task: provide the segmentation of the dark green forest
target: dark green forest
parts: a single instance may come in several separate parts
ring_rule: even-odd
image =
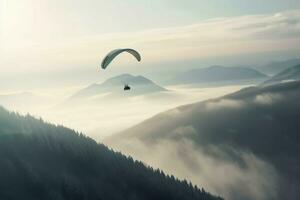
[[[36,119],[30,115],[22,116],[16,113],[11,113],[0,106],[0,199],[3,200],[41,200],[78,200],[154,200],[165,199],[172,200],[191,200],[195,199],[208,200],[212,200],[223,199],[214,196],[186,181],[180,181],[173,176],[169,176],[165,174],[160,170],[156,170],[121,154],[113,151],[89,138],[81,134],[62,126],[57,126],[46,123],[41,119]]]

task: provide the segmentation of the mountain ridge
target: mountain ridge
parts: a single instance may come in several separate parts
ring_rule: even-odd
[[[267,76],[263,74],[255,69],[243,67],[227,67],[215,65],[216,66],[212,66],[204,68],[200,68],[189,70],[178,75],[169,81],[170,83],[177,84],[188,84],[205,83],[232,82],[246,80],[257,79],[261,79],[266,77]]]
[[[132,88],[132,90],[128,92],[130,96],[146,94],[157,92],[160,92],[167,91],[166,89],[156,84],[152,81],[151,80],[139,75],[138,76],[134,76],[129,74],[122,74],[117,76],[110,78],[103,82],[99,84],[96,83],[89,86],[85,88],[74,94],[71,98],[85,98],[93,96],[102,94],[103,93],[110,93],[117,94],[123,91],[123,88],[125,84],[129,84]]]
[[[240,173],[239,180],[231,182],[230,186],[224,190],[219,189],[225,186],[215,182],[205,187],[230,199],[261,199],[265,200],[284,199],[297,200],[300,194],[298,190],[292,188],[300,187],[300,170],[294,167],[300,164],[300,149],[298,144],[300,140],[298,132],[300,128],[298,120],[300,116],[300,81],[265,86],[250,87],[222,97],[182,106],[158,114],[133,127],[107,139],[106,143],[144,161],[182,177],[189,177],[194,183],[203,184],[210,181],[220,169],[220,174],[225,173],[219,168],[233,168],[233,172],[227,172],[230,178],[233,174]],[[177,169],[166,164],[171,156],[177,161]],[[265,177],[265,179],[258,179],[249,185],[248,172],[250,177]],[[262,191],[251,193],[253,184],[262,187]],[[251,169],[252,163],[262,163],[250,172],[244,169]],[[173,153],[164,152],[162,145],[167,146]],[[218,167],[203,161],[213,160],[213,163],[219,163]],[[203,168],[203,163],[208,168],[206,172]],[[207,177],[203,182],[202,175]],[[239,187],[247,188],[247,192]],[[141,146],[136,149],[131,146]],[[248,162],[250,156],[252,161]],[[142,152],[147,152],[148,156]]]
[[[277,74],[270,79],[264,82],[263,85],[269,85],[279,83],[285,82],[294,81],[300,80],[300,64],[289,68],[288,68]]]
[[[260,71],[269,75],[275,75],[283,71],[292,66],[295,66],[300,64],[300,58],[294,58],[296,59],[292,59],[280,61],[276,61],[270,62],[270,63],[260,67],[255,67],[255,69]]]

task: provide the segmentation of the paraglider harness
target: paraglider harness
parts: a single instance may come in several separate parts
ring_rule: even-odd
[[[125,84],[124,89],[124,91],[129,90],[131,89],[129,85],[127,84]]]

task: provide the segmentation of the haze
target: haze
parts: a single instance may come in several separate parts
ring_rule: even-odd
[[[85,110],[86,105],[82,105],[71,113],[60,110],[54,114],[53,108],[65,102],[68,98],[79,90],[93,83],[101,82],[110,77],[124,73],[141,74],[160,84],[172,75],[193,68],[205,67],[216,64],[227,65],[253,65],[257,66],[274,59],[286,59],[295,57],[300,50],[300,18],[299,1],[293,0],[283,2],[278,0],[270,1],[214,1],[208,2],[191,0],[188,4],[184,4],[180,1],[138,1],[132,0],[125,3],[121,1],[66,1],[1,0],[0,69],[0,94],[5,95],[23,95],[25,91],[36,97],[38,102],[24,105],[22,97],[16,101],[11,99],[3,103],[10,108],[22,112],[30,112],[38,116],[42,116],[51,121],[64,124],[93,135],[102,127],[102,134],[112,133],[139,122],[159,112],[176,106],[222,95],[237,90],[244,86],[224,87],[213,89],[206,89],[193,90],[186,88],[182,90],[177,87],[167,87],[172,93],[182,95],[179,99],[174,97],[172,101],[161,100],[154,102],[146,98],[138,97],[130,102],[119,102],[117,107],[109,104],[101,104],[101,115],[99,109],[92,108]],[[130,47],[138,49],[143,56],[143,61],[137,65],[126,55],[120,56],[109,70],[100,71],[99,66],[101,59],[109,50],[121,47]],[[122,119],[114,126],[109,120],[117,116]],[[95,114],[89,118],[82,117],[91,112]],[[134,108],[126,109],[134,104]]]
[[[224,65],[258,65],[276,59],[286,59],[297,57],[299,49],[299,1],[295,0],[282,1],[278,0],[262,1],[212,1],[208,2],[192,0],[184,4],[180,1],[140,1],[132,0],[126,3],[119,0],[109,1],[55,1],[45,0],[37,2],[32,0],[1,0],[0,7],[1,11],[0,20],[1,29],[0,40],[0,68],[1,90],[10,91],[23,89],[60,88],[86,85],[95,82],[102,81],[111,76],[126,72],[146,75],[157,81],[168,74],[190,68],[219,64]],[[143,62],[138,65],[132,63],[126,55],[122,56],[109,71],[99,72],[98,68],[101,59],[111,48],[130,47],[138,49],[143,55]]]

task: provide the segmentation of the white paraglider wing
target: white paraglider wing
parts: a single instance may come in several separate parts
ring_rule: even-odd
[[[103,60],[101,65],[102,69],[106,69],[109,64],[120,54],[124,52],[127,52],[134,56],[137,60],[137,61],[141,61],[141,57],[139,53],[136,50],[132,49],[116,49],[114,50],[107,54],[107,55]]]

